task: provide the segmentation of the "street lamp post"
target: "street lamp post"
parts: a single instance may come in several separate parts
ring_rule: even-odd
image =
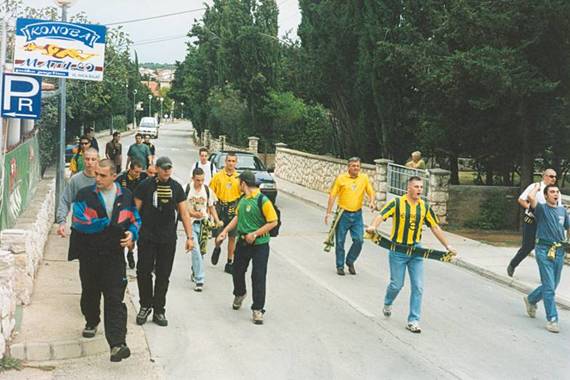
[[[181,119],[184,119],[184,102],[181,102]]]
[[[137,128],[136,127],[136,101],[137,89],[134,89],[133,92],[133,129]]]
[[[160,97],[160,118],[159,118],[162,122],[163,116],[163,104],[164,98],[162,97]]]
[[[66,82],[65,78],[59,78],[60,98],[60,125],[59,148],[59,152],[56,163],[56,180],[55,209],[56,211],[54,215],[57,214],[57,209],[59,205],[60,196],[63,191],[64,183],[65,161],[65,146],[66,124]],[[61,22],[67,22],[67,8],[71,6],[76,0],[55,0],[56,4],[62,8],[62,13]]]
[[[152,97],[154,96],[150,95],[148,96],[149,102],[149,117],[153,115],[151,115],[152,105]]]

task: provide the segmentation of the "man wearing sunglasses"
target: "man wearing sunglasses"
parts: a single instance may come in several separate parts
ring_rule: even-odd
[[[91,141],[87,135],[83,135],[80,139],[79,147],[79,151],[71,158],[70,165],[70,170],[73,175],[82,171],[83,171],[85,166],[84,157],[85,152],[91,147]]]
[[[537,229],[534,215],[534,211],[529,200],[529,194],[538,183],[531,183],[519,197],[518,202],[525,210],[522,229],[522,245],[507,267],[507,274],[512,278],[516,268],[529,254],[535,247],[536,229]],[[537,202],[542,204],[546,203],[544,195],[544,189],[549,185],[556,185],[557,175],[555,170],[549,168],[544,171],[541,182],[539,182],[539,189],[536,195]],[[557,201],[559,206],[562,206],[562,201],[560,196]]]
[[[347,172],[339,175],[335,180],[330,191],[324,223],[328,224],[335,201],[338,196],[338,207],[342,212],[336,226],[335,236],[336,242],[336,262],[337,274],[343,276],[345,275],[344,267],[347,266],[350,274],[355,275],[356,271],[354,265],[362,249],[363,242],[364,228],[362,209],[365,194],[367,195],[370,207],[375,209],[375,193],[367,175],[360,172],[361,168],[360,158],[353,157],[348,160],[348,168]],[[345,260],[345,251],[344,247],[347,233],[350,231],[352,243]]]

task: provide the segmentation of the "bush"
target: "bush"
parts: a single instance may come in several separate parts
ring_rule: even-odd
[[[509,228],[508,218],[504,217],[509,211],[510,206],[504,195],[498,194],[494,194],[484,201],[481,206],[481,211],[479,217],[470,220],[465,223],[465,227],[476,229],[489,230],[500,230]]]

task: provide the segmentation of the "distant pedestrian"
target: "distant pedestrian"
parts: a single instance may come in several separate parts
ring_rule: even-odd
[[[137,239],[140,220],[131,192],[115,183],[116,170],[112,161],[105,159],[100,161],[96,174],[96,185],[87,187],[79,191],[73,206],[73,218],[68,260],[79,259],[79,270],[82,290],[81,299],[81,309],[86,321],[82,336],[89,339],[95,336],[100,319],[101,294],[104,298],[104,325],[105,335],[111,351],[110,361],[118,362],[131,356],[126,341],[127,309],[123,301],[127,282],[123,249]]]
[[[392,305],[404,284],[406,268],[409,274],[411,286],[410,309],[406,328],[413,333],[421,333],[420,320],[421,306],[423,290],[423,257],[407,254],[408,250],[420,245],[422,234],[422,228],[424,224],[429,227],[434,235],[449,252],[455,254],[455,250],[449,245],[445,236],[438,224],[438,219],[431,207],[421,199],[423,188],[423,180],[419,177],[414,176],[409,178],[407,186],[407,193],[388,202],[382,209],[380,213],[366,230],[373,233],[381,223],[389,218],[393,218],[391,235],[390,239],[395,246],[389,253],[390,281],[386,291],[383,310],[384,316],[391,317]]]
[[[147,167],[146,172],[147,176],[150,177],[156,177],[157,171],[157,170],[155,165],[151,165]]]
[[[72,156],[69,167],[72,174],[76,174],[84,170],[84,155],[85,151],[92,147],[91,142],[88,136],[84,135],[85,136],[81,136],[79,146],[79,151]],[[98,152],[94,147],[93,149]]]
[[[151,142],[150,137],[150,135],[146,134],[144,136],[144,144],[148,146],[150,151],[150,155],[148,159],[147,166],[149,166],[153,164],[154,163],[154,159],[156,156],[156,149],[155,145]]]
[[[214,194],[205,184],[205,176],[204,171],[200,168],[195,168],[192,174],[192,180],[189,186],[187,198],[189,205],[188,209],[192,221],[193,237],[194,245],[191,252],[192,270],[192,280],[195,284],[194,290],[200,292],[203,288],[205,280],[205,274],[201,246],[206,243],[201,240],[207,239],[206,223],[213,223],[218,224],[219,220],[214,205]]]
[[[536,231],[537,227],[535,222],[534,211],[531,205],[528,197],[533,188],[537,185],[541,186],[536,196],[537,202],[543,204],[546,202],[544,194],[544,189],[549,185],[553,185],[556,183],[557,177],[556,171],[552,169],[546,169],[543,174],[541,182],[530,184],[521,194],[518,199],[518,204],[525,209],[522,228],[522,245],[510,262],[507,268],[507,274],[511,277],[513,277],[515,270],[518,266],[530,253],[535,247]],[[562,206],[562,202],[561,197],[558,197],[558,206]]]
[[[142,164],[136,160],[131,162],[128,170],[122,173],[116,178],[116,182],[120,184],[123,188],[127,188],[134,194],[137,187],[143,180],[147,178],[147,174],[142,171]],[[127,261],[130,269],[135,269],[136,263],[134,257],[134,246],[130,246],[128,250],[127,255]]]
[[[95,172],[98,166],[99,161],[98,152],[93,148],[87,149],[82,157],[84,166],[83,171],[80,172],[72,176],[62,192],[56,215],[56,222],[59,226],[56,233],[62,237],[66,237],[66,220],[71,210],[72,204],[75,200],[77,194],[82,188],[95,185]]]
[[[278,225],[278,216],[272,203],[266,196],[262,194],[257,186],[254,173],[246,169],[239,176],[241,190],[244,194],[237,207],[236,215],[232,220],[216,238],[220,244],[232,230],[237,232],[238,240],[235,253],[235,259],[233,271],[234,299],[232,306],[234,310],[239,310],[246,296],[246,284],[245,277],[250,261],[252,261],[252,276],[253,302],[251,307],[252,311],[252,319],[255,324],[263,324],[263,316],[265,312],[266,284],[267,267],[270,249],[269,245],[270,237],[269,232]]]
[[[135,203],[141,215],[142,223],[138,245],[137,279],[140,302],[140,308],[136,321],[140,326],[145,323],[152,310],[153,312],[153,321],[160,326],[167,326],[168,322],[165,315],[166,297],[176,249],[178,214],[181,218],[187,237],[185,247],[188,252],[194,247],[192,227],[183,188],[178,182],[171,178],[173,163],[168,157],[161,157],[156,160],[157,176],[148,178],[138,185],[135,191]],[[154,287],[152,277],[153,271],[155,276]]]
[[[121,135],[120,132],[114,132],[112,140],[106,144],[105,155],[106,153],[106,158],[111,159],[114,163],[119,174],[122,170],[122,145],[120,142]]]
[[[336,243],[335,250],[337,275],[345,275],[344,266],[348,267],[349,272],[355,276],[356,272],[354,264],[361,252],[363,243],[364,225],[362,211],[365,193],[366,194],[371,208],[375,210],[375,193],[367,175],[360,172],[361,168],[360,158],[353,157],[348,160],[348,165],[347,172],[340,175],[336,178],[331,188],[329,195],[327,209],[324,222],[328,224],[335,201],[338,196],[338,208],[342,210],[336,225],[336,229],[335,233]],[[350,231],[352,243],[345,261],[345,245],[346,235]]]
[[[207,148],[203,147],[199,149],[199,160],[193,164],[192,169],[201,168],[204,172],[205,180],[204,185],[209,186],[212,179],[214,175],[218,172],[216,167],[215,167],[214,163],[208,160],[208,155],[209,153]]]
[[[406,164],[405,166],[409,168],[416,169],[425,170],[426,168],[426,164],[424,160],[422,159],[422,155],[420,151],[416,151],[412,153],[411,152],[411,156],[409,160]]]
[[[236,210],[237,204],[242,194],[239,177],[236,169],[237,161],[237,155],[233,152],[228,152],[225,159],[225,165],[223,169],[214,176],[209,186],[214,192],[218,201],[216,205],[219,218],[226,226],[232,221],[236,214]],[[228,244],[227,261],[224,270],[227,273],[232,274],[232,269],[235,247],[236,235],[237,231],[234,229],[229,232]],[[213,265],[217,265],[221,251],[221,243],[216,239],[216,245],[212,253],[211,262]]]
[[[151,153],[149,147],[143,143],[143,135],[138,132],[135,136],[135,143],[130,146],[127,154],[128,158],[127,159],[127,167],[129,167],[131,161],[136,160],[140,162],[143,166],[143,169],[146,169],[151,158]]]
[[[85,134],[87,135],[90,141],[92,147],[98,151],[99,151],[99,147],[97,139],[95,137],[95,133],[94,128],[90,127],[89,126],[86,130]]]
[[[570,237],[570,217],[564,207],[558,203],[561,196],[559,189],[556,185],[548,185],[541,191],[546,203],[540,203],[537,198],[541,188],[541,184],[534,184],[533,188],[528,195],[528,200],[534,212],[536,227],[536,242],[535,257],[539,268],[541,283],[534,291],[524,298],[528,315],[534,319],[536,315],[537,303],[543,299],[547,322],[546,329],[554,334],[560,332],[555,297],[555,293],[560,280],[566,254],[562,244],[565,240],[565,231]]]

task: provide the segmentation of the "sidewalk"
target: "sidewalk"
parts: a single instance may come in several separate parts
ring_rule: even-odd
[[[37,274],[31,303],[23,308],[22,323],[10,346],[11,356],[27,361],[65,360],[99,354],[109,355],[109,348],[104,336],[103,323],[100,324],[96,337],[89,339],[82,338],[81,335],[85,322],[80,310],[80,300],[81,288],[78,270],[78,261],[68,262],[67,257],[69,237],[64,239],[56,235],[54,225],[46,243],[44,258]],[[136,310],[127,292],[125,299],[128,311],[128,329],[127,342],[134,356],[143,358],[147,362],[151,361],[143,329],[135,323]],[[127,269],[128,281],[136,281],[134,272]]]
[[[450,244],[458,250],[459,256],[454,264],[474,272],[499,283],[516,289],[524,293],[528,293],[540,284],[538,269],[534,257],[528,257],[518,266],[513,278],[508,277],[506,273],[506,266],[519,248],[506,248],[493,246],[450,233],[445,232]],[[328,194],[301,186],[275,176],[278,189],[282,192],[322,208],[326,209]],[[566,309],[570,309],[570,276],[563,274],[557,290],[557,304]],[[438,249],[442,246],[433,235],[429,229],[425,229],[422,240],[425,246]],[[368,207],[364,211],[365,224],[369,224],[376,215]],[[391,221],[381,225],[381,230],[386,233],[390,233]]]

